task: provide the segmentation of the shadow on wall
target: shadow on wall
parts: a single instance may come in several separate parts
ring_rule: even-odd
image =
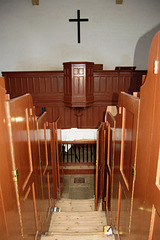
[[[148,69],[148,59],[151,43],[154,37],[159,30],[160,32],[160,24],[157,25],[157,26],[143,35],[138,41],[135,49],[134,60],[134,65],[132,66],[136,66],[136,70]]]

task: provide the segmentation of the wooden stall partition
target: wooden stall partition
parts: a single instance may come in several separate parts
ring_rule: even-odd
[[[137,142],[137,138],[139,118],[139,102],[140,102],[139,98],[133,96],[122,92],[119,97],[119,101],[118,105],[119,109],[119,115],[121,119],[120,121],[122,125],[116,124],[115,139],[115,157],[114,164],[113,187],[113,194],[111,199],[112,205],[112,220],[111,224],[112,224],[114,228],[118,230],[119,239],[124,239],[129,238],[132,214],[133,197],[134,189],[134,182],[135,166],[136,158]],[[121,142],[120,146],[116,144],[119,143],[119,139]],[[120,118],[116,115],[117,119]],[[119,147],[120,149],[116,148]],[[117,162],[119,165],[118,167]],[[115,201],[117,204],[116,206]]]
[[[107,212],[108,224],[109,222],[111,226],[112,224],[112,210],[113,192],[113,186],[114,182],[113,181],[114,173],[114,169],[115,145],[115,136],[116,124],[116,120],[114,116],[108,111],[106,115],[106,125],[107,129],[106,134],[106,142],[105,140],[106,147],[105,162],[105,167],[106,165],[105,172],[105,179],[106,183],[105,194],[105,199],[106,205],[105,207]]]
[[[61,198],[62,191],[63,189],[64,179],[63,162],[63,157],[62,144],[61,127],[61,117],[58,117],[56,121],[54,122],[55,130],[56,146],[56,151],[57,161],[58,165],[57,165],[59,173],[59,198]]]
[[[50,136],[48,126],[47,117],[47,113],[45,112],[38,118],[37,122],[38,128],[38,134],[39,152],[39,156],[40,162],[39,160],[40,177],[41,195],[38,200],[37,203],[37,208],[38,214],[41,220],[41,230],[43,233],[47,231],[49,226],[51,215],[51,209],[54,205],[53,183],[51,169],[51,162],[50,155],[51,157],[50,150]]]
[[[151,45],[149,57],[148,72],[145,82],[141,88],[140,94],[141,98],[140,103],[140,118],[138,140],[137,158],[136,169],[135,189],[133,207],[133,213],[131,229],[130,239],[145,240],[143,239],[155,240],[160,238],[160,170],[160,104],[160,52],[160,32],[158,32],[154,38]]]
[[[54,199],[58,199],[59,192],[58,188],[59,190],[59,172],[57,167],[57,163],[56,146],[56,141],[55,128],[54,123],[49,123],[50,132],[51,146],[51,161],[52,167],[53,183],[54,195]]]
[[[36,182],[34,170],[34,164],[35,158],[34,152],[32,148],[38,146],[35,143],[35,134],[37,130],[34,123],[35,119],[33,104],[31,94],[24,95],[24,96],[7,101],[6,106],[7,104],[8,120],[9,129],[10,137],[10,145],[12,156],[12,163],[14,167],[14,179],[17,185],[17,196],[18,204],[20,208],[20,212],[21,228],[23,238],[27,240],[36,239],[38,235],[38,219],[36,201],[36,192],[35,190]]]
[[[33,166],[33,173],[35,192],[35,204],[36,204],[35,208],[37,216],[37,223],[38,229],[37,236],[39,239],[39,236],[43,233],[48,230],[47,226],[49,214],[48,213],[49,211],[46,205],[45,204],[45,200],[42,196],[42,190],[41,171],[40,159],[39,150],[39,144],[38,125],[38,119],[35,112],[35,108],[33,105],[32,110],[30,110],[31,114],[31,120],[30,118],[29,128],[31,151]],[[47,212],[46,216],[43,215]]]
[[[17,189],[17,185],[13,180],[12,172],[13,173],[13,167],[11,161],[11,153],[9,147],[9,138],[7,120],[7,115],[5,106],[6,98],[6,93],[4,81],[4,78],[1,77],[0,80],[0,239],[3,240],[20,240],[22,239],[21,230],[21,225],[19,208],[17,202],[17,197],[16,193]]]
[[[104,176],[105,160],[104,162],[105,152],[104,135],[104,130],[105,124],[106,123],[102,122],[99,127],[97,131],[97,137],[96,154],[96,169],[95,192],[95,209],[97,212],[98,208],[99,201],[103,199],[104,193]]]
[[[106,182],[105,197],[104,199],[106,203],[105,208],[106,206],[106,212],[108,223],[109,224],[111,225],[115,232],[116,232],[117,226],[118,201],[119,181],[120,164],[121,146],[121,129],[122,123],[121,112],[121,108],[118,108],[118,106],[108,106],[106,110],[105,119],[107,129],[106,130],[106,139],[105,146],[106,144],[105,163],[105,180]]]
[[[108,188],[110,189],[109,201],[110,206],[109,204],[110,209],[108,212],[108,221],[113,228],[113,229],[117,230],[118,204],[118,200],[119,182],[119,173],[120,165],[121,145],[121,138],[122,128],[121,130],[122,123],[121,112],[119,108],[117,106],[117,115],[115,112],[114,117],[112,115],[112,119],[108,118],[110,123],[113,123],[110,125],[114,126],[115,124],[115,133],[112,127],[111,129],[113,130],[111,132],[113,137],[111,141],[112,151],[113,156],[111,160],[112,161],[112,165],[111,178],[112,188]],[[114,133],[115,135],[115,143],[114,140]],[[114,118],[114,122],[113,120]]]
[[[103,160],[102,159],[103,165],[102,164],[103,168],[102,166],[103,171],[99,174],[102,174],[101,181],[103,181],[103,189],[101,190],[102,206],[102,210],[106,211],[107,199],[106,194],[108,182],[106,181],[107,177],[107,168],[108,170],[107,162],[107,158],[108,146],[107,141],[108,133],[107,124],[105,121],[103,124],[103,130],[102,135],[103,133],[102,137],[103,135],[103,141],[100,142],[100,156]]]
[[[50,129],[51,141],[51,152],[52,170],[53,178],[54,194],[54,198],[57,199],[61,198],[61,193],[62,191],[64,178],[63,173],[63,162],[62,149],[61,130],[60,117],[54,122],[49,124]]]

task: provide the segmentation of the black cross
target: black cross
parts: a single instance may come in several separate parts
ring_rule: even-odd
[[[77,19],[69,19],[69,22],[77,22],[78,34],[78,43],[80,43],[80,22],[85,22],[89,21],[89,19],[83,18],[81,20],[80,15],[80,10],[77,10]]]

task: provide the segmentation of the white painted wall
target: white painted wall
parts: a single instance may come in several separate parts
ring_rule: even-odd
[[[68,61],[92,61],[96,63],[100,63],[104,65],[104,69],[113,69],[117,66],[135,65],[139,69],[147,69],[148,57],[148,53],[152,39],[155,34],[160,28],[160,0],[123,0],[123,5],[115,5],[116,0],[40,0],[40,6],[33,6],[31,0],[0,0],[0,53],[1,57],[0,64],[0,71],[25,70],[63,70],[63,62]],[[68,18],[76,18],[78,8],[81,12],[81,18],[89,18],[89,22],[81,24],[81,43],[77,44],[77,27],[76,23],[70,23]]]

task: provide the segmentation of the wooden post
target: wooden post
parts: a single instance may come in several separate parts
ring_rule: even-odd
[[[116,0],[116,4],[123,4],[123,0]]]
[[[35,5],[39,5],[39,0],[32,0],[32,4]]]
[[[76,107],[75,110],[76,111],[75,114],[77,118],[77,128],[81,128],[81,117],[83,114],[82,109],[84,108]]]

